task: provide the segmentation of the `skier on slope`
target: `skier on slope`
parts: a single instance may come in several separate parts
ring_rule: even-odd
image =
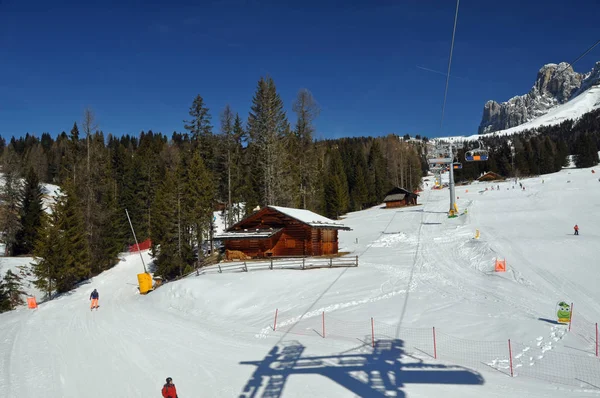
[[[162,390],[162,394],[163,398],[178,398],[175,385],[173,384],[171,376],[166,379],[166,384],[163,386]]]
[[[94,289],[90,296],[91,304],[91,308],[89,309],[93,310],[95,307],[96,309],[99,307],[98,302],[99,298],[99,294],[96,289]]]
[[[579,229],[578,225],[575,225],[574,228],[574,235],[579,235]]]

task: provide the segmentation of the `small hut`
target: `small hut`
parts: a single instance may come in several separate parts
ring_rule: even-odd
[[[253,213],[215,237],[223,241],[227,253],[233,253],[239,258],[243,256],[253,258],[257,258],[281,256],[308,256],[333,255],[338,253],[338,230],[351,230],[339,222],[307,210],[275,206],[267,206]]]
[[[506,179],[502,177],[502,176],[494,172],[491,171],[484,174],[477,179],[477,180],[481,182],[496,181],[502,181]]]
[[[395,187],[386,194],[384,201],[386,208],[395,208],[413,205],[417,205],[417,200],[418,194],[411,192],[403,188]]]

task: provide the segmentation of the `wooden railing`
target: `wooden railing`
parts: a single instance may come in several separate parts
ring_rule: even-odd
[[[264,270],[303,270],[323,268],[358,267],[358,256],[352,257],[341,257],[329,258],[315,257],[293,258],[276,259],[254,260],[235,262],[224,262],[201,268],[189,275],[197,275],[210,274],[228,272],[244,272]]]

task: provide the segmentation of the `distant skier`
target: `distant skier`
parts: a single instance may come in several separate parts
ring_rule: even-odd
[[[90,296],[91,304],[91,309],[92,311],[95,307],[96,309],[99,307],[98,302],[99,298],[99,294],[96,289],[94,289]]]
[[[575,225],[574,228],[574,235],[579,235],[579,229],[578,225]]]
[[[166,384],[163,386],[162,390],[162,394],[163,398],[178,398],[175,385],[173,384],[171,376],[166,379]]]

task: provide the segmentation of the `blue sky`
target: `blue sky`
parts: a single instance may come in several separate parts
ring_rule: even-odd
[[[476,133],[484,103],[491,98],[501,102],[530,90],[539,68],[547,63],[573,60],[600,38],[597,1],[501,1],[461,0],[444,127],[439,127],[455,6],[455,0],[280,1],[225,0],[219,1],[52,1],[0,0],[0,134],[5,137],[69,131],[74,121],[81,121],[84,107],[93,107],[104,133],[137,135],[141,130],[168,133],[182,130],[190,104],[197,93],[203,96],[213,116],[213,124],[218,125],[218,115],[227,102],[246,120],[258,78],[272,75],[293,123],[292,103],[299,88],[309,88],[323,109],[316,123],[319,138],[386,134],[390,133],[434,136]],[[575,65],[575,70],[586,73],[600,57],[600,45]]]

